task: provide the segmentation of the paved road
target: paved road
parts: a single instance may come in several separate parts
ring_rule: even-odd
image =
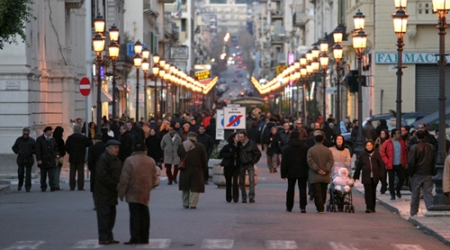
[[[129,249],[133,248],[174,249],[331,249],[335,250],[380,249],[448,249],[445,245],[438,240],[426,234],[398,216],[378,205],[376,214],[363,214],[365,207],[362,196],[354,191],[354,202],[357,212],[353,214],[341,213],[316,214],[313,202],[307,205],[307,214],[301,214],[297,204],[292,213],[285,212],[285,196],[286,182],[280,179],[278,174],[270,174],[265,166],[264,156],[258,165],[260,169],[259,180],[256,190],[256,204],[226,203],[224,191],[211,184],[206,187],[206,193],[201,195],[197,210],[183,209],[181,202],[181,195],[176,186],[169,186],[166,179],[162,177],[161,185],[152,192],[150,209],[151,217],[150,244],[137,246],[112,245],[102,246],[97,244],[96,216],[93,207],[92,197],[90,191],[68,191],[68,185],[63,185],[64,191],[40,193],[39,188],[35,183],[30,193],[12,191],[6,194],[0,195],[0,249],[56,249]],[[122,242],[129,241],[128,220],[129,213],[126,203],[119,203],[116,224],[114,230],[115,238]],[[16,186],[10,188],[15,191]]]

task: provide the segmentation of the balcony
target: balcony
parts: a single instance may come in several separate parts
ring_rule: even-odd
[[[408,24],[414,25],[415,24],[436,24],[437,22],[437,18],[435,14],[433,13],[432,9],[432,5],[431,1],[426,1],[420,0],[414,4],[412,4],[408,5],[408,12],[414,13],[415,11],[415,15],[411,15],[408,19]]]
[[[277,9],[279,10],[271,10],[271,16],[272,20],[282,20],[284,17],[284,11],[282,10]]]
[[[158,3],[162,3],[167,4],[165,3],[170,4],[175,3],[175,0],[158,0]]]
[[[82,6],[84,2],[84,0],[65,0],[65,8],[70,9],[80,9]]]
[[[276,28],[276,30],[275,34],[272,34],[271,38],[272,42],[272,46],[274,44],[283,44],[286,36],[286,32],[284,26],[280,26]]]
[[[164,10],[165,12],[176,13],[177,11],[177,6],[175,5],[169,4],[165,4],[164,6]],[[187,5],[181,5],[181,11],[183,12],[187,12]],[[173,2],[174,1],[170,2],[173,3]]]

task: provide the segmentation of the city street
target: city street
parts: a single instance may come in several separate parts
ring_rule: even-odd
[[[200,195],[200,201],[197,210],[183,209],[181,201],[181,194],[176,185],[169,186],[165,177],[161,177],[161,185],[152,191],[150,209],[151,217],[150,244],[144,245],[125,246],[121,243],[129,240],[128,208],[126,203],[120,201],[117,211],[117,218],[114,230],[115,238],[121,241],[120,245],[98,246],[96,218],[90,191],[70,191],[67,184],[62,185],[63,191],[40,193],[38,184],[34,184],[31,193],[18,192],[16,184],[11,186],[12,192],[0,195],[0,249],[10,250],[19,249],[127,249],[136,248],[159,249],[332,249],[336,250],[379,249],[444,249],[448,247],[435,238],[425,234],[410,223],[378,204],[376,213],[366,214],[363,196],[357,191],[353,191],[356,213],[333,213],[317,214],[313,202],[309,201],[306,214],[300,214],[297,197],[293,213],[285,212],[285,201],[286,181],[279,178],[279,173],[271,174],[265,166],[265,156],[259,162],[259,182],[256,188],[256,203],[226,203],[224,190],[211,183],[206,186],[206,193]]]

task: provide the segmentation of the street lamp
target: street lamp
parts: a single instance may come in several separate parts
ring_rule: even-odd
[[[142,45],[139,40],[135,43],[134,47],[135,55],[133,59],[134,61],[134,65],[136,68],[136,110],[135,121],[138,122],[139,120],[139,69],[141,66],[142,62],[142,58],[140,54],[141,54],[142,50]]]
[[[156,120],[157,112],[157,81],[159,74],[159,68],[156,62],[152,68],[152,72],[154,79],[154,114]],[[155,54],[153,57],[153,61],[155,62]]]
[[[335,44],[333,47],[333,54],[334,58],[336,61],[336,67],[337,79],[336,86],[337,84],[336,106],[336,125],[338,129],[338,134],[341,134],[340,126],[341,114],[340,92],[340,81],[341,75],[340,77],[341,69],[341,60],[343,56],[343,49],[341,45],[343,37],[343,33],[341,29],[338,28],[337,27],[333,33],[333,37]]]
[[[317,103],[318,105],[317,96],[317,80],[318,72],[320,67],[320,63],[318,58],[320,50],[315,51],[313,48],[313,59],[311,63],[313,73],[314,77],[313,76],[314,86],[314,90],[313,88],[314,93],[313,100],[314,118],[313,117],[314,122],[316,122],[318,118],[318,110]],[[317,53],[317,57],[315,56]]]
[[[303,81],[302,84],[302,106],[304,122],[305,126],[307,122],[306,99],[306,91],[307,83],[306,85],[307,70],[306,66],[307,64],[307,60],[305,55],[302,55],[300,59],[300,75]]]
[[[402,76],[403,74],[402,69],[405,68],[402,64],[402,55],[404,43],[403,41],[403,37],[406,32],[407,26],[407,20],[408,16],[405,11],[406,5],[407,0],[395,0],[395,7],[397,8],[395,12],[392,16],[393,17],[394,31],[397,36],[397,49],[398,53],[397,68],[397,84],[396,117],[396,128],[400,132],[402,124],[401,115],[402,109],[401,105],[402,101]]]
[[[100,127],[101,121],[102,112],[101,105],[101,73],[100,69],[101,65],[101,60],[102,53],[105,48],[105,39],[104,35],[106,23],[102,16],[98,15],[94,22],[94,29],[96,33],[93,38],[92,43],[93,41],[93,48],[96,53],[96,64],[97,86],[97,126],[96,133],[101,135],[101,125]]]
[[[362,59],[363,53],[366,47],[367,37],[364,31],[364,16],[359,10],[354,17],[354,25],[357,30],[353,35],[353,46],[355,50],[358,63],[358,134],[355,152],[356,152],[359,160],[359,155],[363,150],[364,137],[362,123],[362,101],[363,103],[362,96]]]
[[[109,51],[109,56],[111,57],[112,63],[113,79],[112,83],[113,87],[113,91],[112,96],[113,96],[112,105],[112,115],[114,119],[117,115],[116,108],[116,73],[117,60],[119,56],[120,48],[120,46],[118,42],[119,36],[119,29],[113,24],[109,30],[110,41],[111,41],[108,47]]]
[[[322,102],[323,108],[322,106],[323,114],[323,119],[325,123],[326,111],[326,79],[327,67],[329,63],[328,50],[328,43],[326,39],[325,38],[321,41],[320,45],[321,49],[320,60],[320,64],[322,68],[322,77],[323,97],[323,104]]]
[[[440,38],[439,43],[439,129],[440,135],[438,139],[438,152],[436,166],[437,174],[432,179],[435,184],[436,193],[434,197],[433,205],[427,210],[450,210],[450,199],[443,194],[442,185],[443,172],[446,155],[446,126],[445,103],[446,99],[445,92],[445,69],[446,65],[445,52],[445,37],[446,33],[445,29],[447,28],[446,16],[450,8],[450,0],[433,0],[433,10],[438,16],[438,23],[437,27],[439,30],[438,34]]]

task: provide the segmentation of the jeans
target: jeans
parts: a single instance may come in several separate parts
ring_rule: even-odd
[[[240,169],[236,167],[234,168],[229,167],[225,167],[224,169],[224,173],[226,182],[226,201],[230,203],[233,198],[234,203],[235,201],[236,203],[239,199],[239,190],[238,179],[240,174],[239,170]]]
[[[373,178],[371,178],[371,183],[365,183],[364,186],[364,192],[366,207],[367,210],[370,210],[375,211],[376,199],[376,193],[377,183],[374,182]]]
[[[245,187],[245,181],[246,171],[248,171],[250,188],[249,189],[249,198],[250,200],[254,200],[255,196],[255,191],[254,174],[255,170],[253,165],[247,165],[249,166],[240,167],[240,177],[239,179],[241,192],[242,194],[242,201],[246,201],[247,199],[247,193]]]
[[[49,185],[52,191],[55,190],[54,179],[54,168],[40,168],[41,176],[40,180],[41,188],[42,191],[46,191],[47,187],[47,181],[46,183],[47,175],[49,180]]]
[[[405,169],[400,165],[393,165],[393,169],[389,170],[387,170],[389,179],[389,190],[391,197],[395,197],[395,191],[400,192],[401,189],[405,178]],[[397,184],[395,186],[395,174],[397,174],[399,180]]]
[[[76,185],[75,178],[76,172],[78,179],[77,177],[78,190],[83,190],[84,188],[84,162],[82,163],[70,163],[70,175],[69,182],[70,190],[74,190]]]
[[[18,168],[18,181],[19,179],[18,187],[22,187],[23,186],[24,176],[25,174],[25,187],[26,191],[29,191],[31,188],[31,174],[32,166],[24,165],[19,165]]]
[[[306,208],[307,202],[307,194],[306,190],[307,186],[307,178],[288,178],[288,188],[286,194],[286,209],[290,211],[291,211],[294,205],[295,187],[296,182],[297,182],[299,191],[299,199],[300,209],[303,210]]]
[[[148,243],[149,236],[150,220],[150,215],[148,206],[142,204],[136,203],[128,203],[129,207],[130,217],[130,233],[131,237],[129,242],[138,243]]]
[[[62,165],[59,164],[58,163],[54,169],[54,180],[55,188],[57,189],[61,188],[59,186],[60,179],[60,176]]]
[[[327,189],[328,183],[312,183],[311,186],[314,198],[314,202],[317,210],[319,212],[324,212],[324,205],[326,202],[327,193]]]
[[[96,203],[97,222],[98,226],[99,241],[112,240],[114,240],[114,236],[112,232],[113,227],[114,227],[116,216],[116,205],[108,205]]]
[[[269,170],[271,173],[275,171],[276,171],[278,164],[278,154],[273,154],[272,156],[268,155],[267,156],[267,163]]]
[[[434,184],[432,180],[432,176],[414,175],[410,177],[410,181],[412,192],[410,206],[410,215],[413,216],[417,214],[418,212],[420,200],[420,188],[422,188],[422,191],[425,204],[427,209],[431,206],[433,205],[433,197],[432,192]]]

